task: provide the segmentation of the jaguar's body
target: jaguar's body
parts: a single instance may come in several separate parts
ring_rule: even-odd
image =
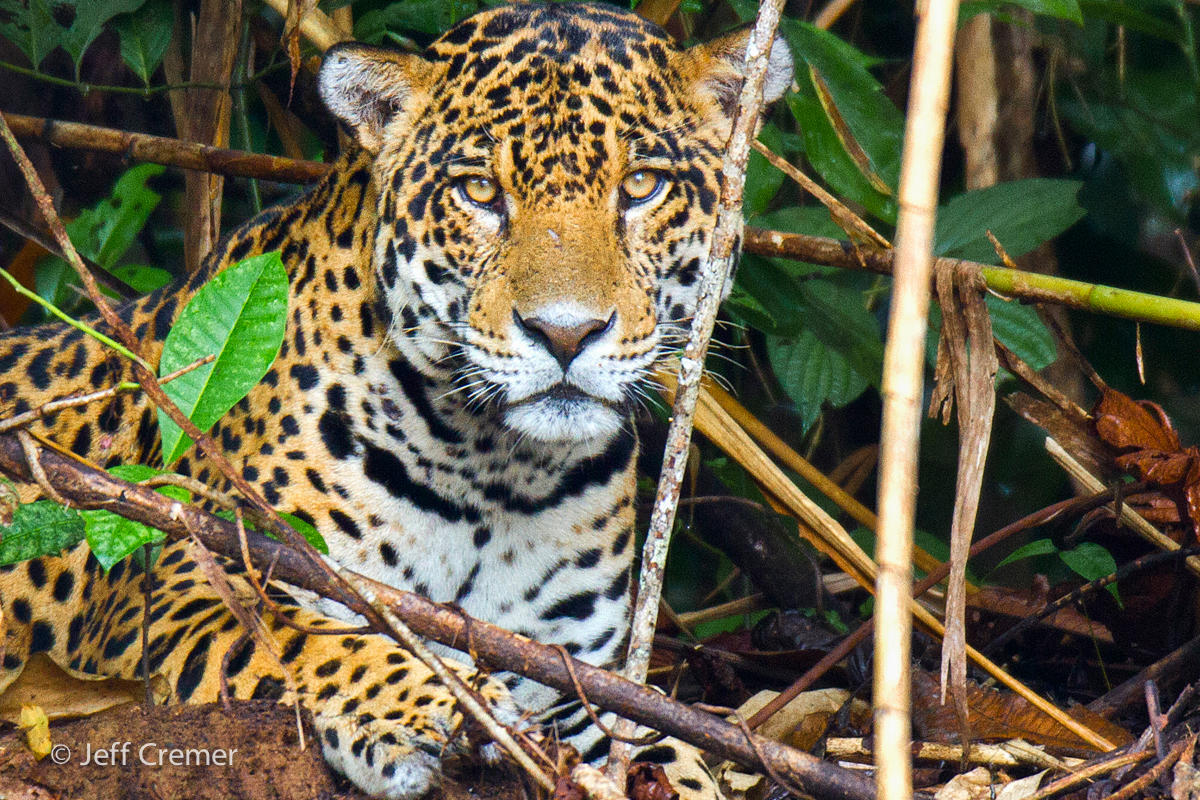
[[[286,343],[266,379],[212,430],[235,466],[274,506],[312,520],[342,564],[391,584],[417,591],[600,664],[619,656],[629,609],[636,443],[627,412],[639,382],[687,326],[715,212],[721,156],[741,75],[743,34],[686,51],[631,13],[597,7],[519,5],[482,13],[457,25],[419,57],[352,45],[329,52],[320,76],[322,95],[359,143],[326,180],[292,203],[267,211],[233,233],[186,285],[161,291],[122,308],[152,361],[185,300],[211,275],[248,255],[280,249],[291,280]],[[368,791],[394,796],[418,795],[435,781],[438,753],[463,746],[459,712],[422,665],[385,638],[304,635],[266,615],[285,665],[314,716],[328,759]],[[105,575],[85,548],[0,570],[5,632],[1,690],[37,651],[79,675],[134,677],[141,657],[142,575],[131,561]],[[150,667],[167,678],[177,701],[215,700],[227,650],[229,689],[238,697],[278,693],[283,684],[277,662],[249,639],[196,570],[185,543],[168,544],[156,568],[150,632]],[[0,414],[7,416],[66,394],[103,388],[130,376],[121,358],[72,329],[51,326],[0,337]],[[143,397],[127,395],[45,418],[36,431],[98,464],[155,459],[155,414]],[[553,692],[516,677],[486,684],[485,693],[506,720],[553,705]],[[562,734],[595,756],[604,742],[578,711],[558,715]],[[668,771],[685,794],[710,792],[693,755],[676,757]],[[772,100],[790,83],[790,59],[775,45],[766,93]],[[229,481],[192,452],[177,468],[224,490]],[[329,627],[344,609],[314,606],[293,611],[306,624]]]

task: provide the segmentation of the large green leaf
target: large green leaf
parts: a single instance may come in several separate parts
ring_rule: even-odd
[[[857,372],[843,355],[827,347],[808,329],[792,337],[767,336],[767,350],[771,364],[778,378],[795,404],[806,430],[817,419],[825,401],[836,408],[857,398],[869,386],[869,381]]]
[[[1059,558],[1070,568],[1087,581],[1095,581],[1118,571],[1115,559],[1106,548],[1093,542],[1082,542],[1075,549],[1059,551]],[[1106,587],[1120,606],[1121,602],[1116,583],[1111,583]]]
[[[281,346],[286,325],[288,279],[278,251],[246,259],[224,270],[203,287],[184,308],[166,339],[159,367],[162,376],[212,354],[215,360],[180,377],[164,386],[168,395],[201,430],[207,431],[260,381],[275,360]],[[162,435],[164,464],[174,463],[192,443],[161,409],[158,416]]]
[[[997,255],[986,234],[990,230],[1013,259],[1024,254],[1061,233],[1086,214],[1075,198],[1082,184],[1077,181],[1038,178],[1004,183],[983,189],[966,192],[953,198],[938,210],[934,251],[939,255],[989,263],[996,263]]]
[[[113,27],[119,36],[121,55],[126,64],[148,86],[150,78],[160,63],[171,38],[174,24],[174,13],[169,0],[151,0],[134,13],[123,15],[114,20]]]
[[[0,565],[11,564],[45,555],[53,555],[78,543],[84,536],[84,521],[78,512],[47,500],[41,500],[16,506],[12,520],[7,526],[0,526]]]
[[[810,330],[825,347],[842,355],[855,372],[870,384],[878,386],[881,381],[884,349],[877,319],[865,306],[865,300],[861,284],[866,276],[861,274],[841,273],[824,278],[805,281],[800,284],[801,307],[799,314],[806,329]]]
[[[1057,357],[1056,343],[1052,334],[1043,323],[1033,308],[1016,301],[1007,301],[1001,298],[990,295],[985,298],[992,324],[994,337],[1036,370],[1042,369],[1054,362]],[[926,343],[926,355],[930,365],[935,364],[942,321],[941,309],[934,302],[931,306]],[[1010,375],[1002,369],[997,380],[1002,380]]]
[[[165,534],[158,530],[103,509],[79,511],[86,524],[86,537],[93,554],[106,572],[115,564],[137,551],[146,544],[158,544],[165,540]],[[129,482],[140,482],[160,474],[158,470],[142,465],[118,465],[107,470],[112,474]],[[190,502],[190,492],[178,486],[163,486],[156,489],[159,493],[181,502]]]
[[[48,0],[0,0],[0,35],[17,47],[25,54],[34,68],[38,68],[47,55],[58,46],[65,31],[55,22]]]
[[[80,254],[121,278],[116,266],[130,248],[161,200],[161,196],[149,187],[149,181],[164,171],[162,165],[142,164],[127,170],[115,183],[108,197],[79,213],[77,217],[66,225],[67,232]],[[36,289],[41,296],[61,307],[73,307],[78,296],[67,287],[75,274],[63,259],[51,258],[39,266],[36,275]]]
[[[84,52],[102,31],[106,23],[115,16],[137,11],[147,0],[74,0],[65,5],[75,5],[75,15],[70,27],[62,36],[61,45],[70,56],[75,64],[77,73]]]

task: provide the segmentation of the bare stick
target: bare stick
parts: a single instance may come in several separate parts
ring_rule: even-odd
[[[882,392],[884,400],[878,502],[879,523],[877,553],[874,710],[879,796],[885,800],[908,800],[912,797],[910,660],[911,628],[911,566],[926,327],[932,264],[932,243],[958,0],[930,0],[918,5],[919,17],[900,179],[895,278],[884,365]]]
[[[434,673],[445,688],[453,694],[462,708],[479,722],[495,742],[505,749],[514,760],[540,785],[549,792],[554,792],[555,782],[529,755],[516,741],[507,728],[498,722],[481,703],[476,693],[469,688],[460,676],[447,668],[442,659],[432,652],[420,637],[389,608],[378,600],[370,585],[362,578],[342,568],[330,559],[332,568],[387,620],[393,630],[399,634],[401,643]]]
[[[731,270],[743,227],[742,202],[750,146],[759,126],[768,61],[784,0],[768,0],[762,3],[748,44],[744,63],[747,71],[725,156],[721,179],[721,198],[707,258],[702,269],[700,292],[687,343],[680,360],[679,376],[656,499],[643,551],[638,596],[631,625],[630,641],[623,676],[636,682],[644,682],[648,668],[668,548],[687,459],[705,359],[723,289]],[[632,746],[615,738],[610,751],[608,770],[610,778],[619,779],[626,774]],[[630,738],[634,733],[634,724],[622,720],[615,729],[619,737]]]
[[[289,183],[308,183],[318,180],[329,172],[329,165],[317,162],[297,160],[249,152],[225,149],[167,137],[156,136],[85,124],[6,113],[2,115],[18,138],[36,138],[53,147],[74,148],[113,153],[137,162],[159,163],[191,170],[238,177],[261,178]]]
[[[0,433],[30,424],[40,418],[67,408],[79,406],[110,397],[122,392],[136,391],[141,387],[135,383],[122,383],[103,390],[82,394],[75,394],[51,401],[28,411],[0,421]],[[166,383],[203,365],[212,362],[216,355],[210,354],[187,365],[160,379],[160,383]]]

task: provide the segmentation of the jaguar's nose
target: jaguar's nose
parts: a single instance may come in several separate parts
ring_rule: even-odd
[[[545,347],[558,362],[565,373],[573,359],[590,343],[601,337],[614,323],[616,314],[614,310],[607,320],[597,319],[588,319],[573,325],[564,325],[552,323],[538,317],[524,318],[514,309],[513,318],[517,326]]]

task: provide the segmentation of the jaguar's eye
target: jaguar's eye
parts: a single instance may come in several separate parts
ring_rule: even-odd
[[[480,176],[467,176],[460,184],[462,191],[469,200],[481,206],[490,206],[496,199],[498,195],[498,189],[495,182],[488,178]]]
[[[660,192],[665,183],[665,179],[659,172],[652,170],[637,170],[624,178],[621,187],[624,194],[631,205],[638,205],[648,201]]]

